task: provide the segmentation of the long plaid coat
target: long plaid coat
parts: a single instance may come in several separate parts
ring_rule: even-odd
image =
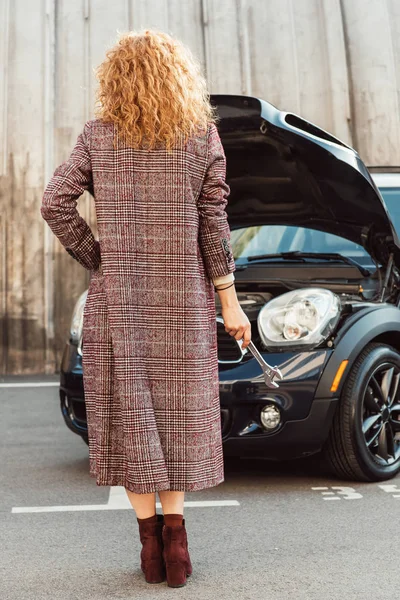
[[[217,128],[211,123],[206,135],[193,138],[169,154],[162,147],[151,150],[127,148],[120,143],[113,149],[114,124],[93,119],[86,122],[69,158],[56,169],[43,194],[41,214],[66,249],[91,275],[83,317],[83,378],[88,427],[90,473],[99,485],[121,485],[136,493],[148,493],[160,490],[196,491],[218,485],[224,478],[220,412],[215,297],[212,279],[232,273],[235,269],[225,208],[230,189],[225,181],[226,159]],[[78,198],[87,189],[94,195],[99,237],[96,241],[91,230],[76,208]]]

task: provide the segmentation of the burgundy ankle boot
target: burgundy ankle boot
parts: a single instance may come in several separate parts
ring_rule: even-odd
[[[187,534],[185,526],[185,519],[182,519],[182,525],[170,526],[164,524],[162,534],[164,547],[163,554],[166,570],[167,582],[169,587],[183,587],[186,583],[186,577],[192,575],[192,566],[188,549]]]
[[[140,554],[141,560],[141,569],[145,576],[146,583],[160,583],[164,581],[166,577],[165,565],[163,555],[163,545],[162,530],[164,523],[164,516],[161,514],[157,514],[157,522],[141,522],[137,519],[139,526],[139,533],[141,542],[143,546]]]

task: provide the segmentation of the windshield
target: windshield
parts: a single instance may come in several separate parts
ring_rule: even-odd
[[[360,245],[335,235],[303,227],[272,225],[262,225],[232,230],[231,235],[232,246],[235,262],[246,262],[249,257],[261,254],[271,254],[296,251],[318,253],[337,253],[352,258],[363,264],[372,264],[373,262],[368,253]]]

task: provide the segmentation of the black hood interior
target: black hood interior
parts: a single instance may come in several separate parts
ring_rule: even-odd
[[[231,228],[265,224],[291,225],[312,228],[341,236],[361,245],[379,262],[386,265],[390,253],[394,252],[396,264],[400,266],[400,243],[383,200],[368,171],[356,151],[325,131],[293,114],[280,111],[272,105],[260,99],[246,96],[211,95],[211,102],[217,108],[220,119],[218,128],[227,158],[227,182],[232,190],[228,199],[227,211]]]

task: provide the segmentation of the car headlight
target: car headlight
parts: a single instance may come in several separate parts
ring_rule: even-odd
[[[339,297],[330,291],[322,288],[304,288],[281,295],[267,303],[260,311],[258,315],[258,327],[262,341],[267,348],[290,348],[305,347],[312,348],[318,345],[328,337],[334,331],[340,316],[341,305]]]
[[[79,341],[81,335],[83,323],[83,312],[86,300],[87,294],[87,290],[79,296],[74,308],[71,322],[70,331],[71,341],[77,344]]]

